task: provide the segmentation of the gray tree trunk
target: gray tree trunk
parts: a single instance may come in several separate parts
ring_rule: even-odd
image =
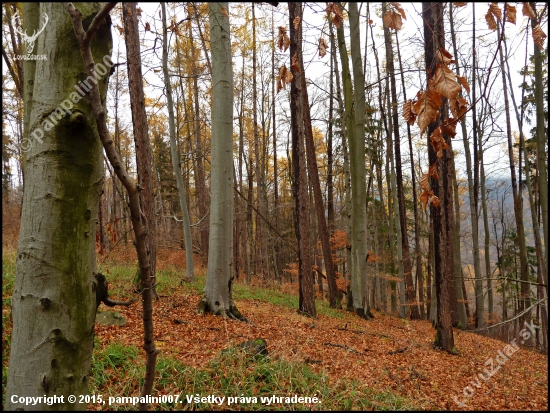
[[[227,2],[223,3],[211,3],[209,13],[212,54],[212,83],[213,87],[212,106],[212,133],[211,200],[208,263],[207,277],[203,298],[199,305],[199,312],[210,312],[239,319],[243,318],[234,304],[232,296],[232,286],[234,277],[233,266],[233,211],[234,207],[233,188],[233,73],[231,56],[230,33]]]
[[[190,222],[184,185],[181,170],[181,153],[177,150],[176,139],[176,131],[174,119],[174,108],[172,96],[172,89],[168,67],[168,52],[169,46],[168,42],[165,3],[161,3],[162,10],[163,30],[163,65],[164,81],[166,90],[169,126],[170,142],[172,165],[176,180],[180,206],[182,212],[183,222],[184,240],[186,255],[186,276],[188,281],[194,282],[194,266]]]
[[[24,3],[25,31],[30,32],[40,29],[44,12],[49,16],[49,21],[37,39],[33,54],[46,54],[47,60],[25,61],[25,137],[34,140],[31,150],[26,153],[25,170],[26,187],[24,192],[15,286],[12,300],[13,328],[5,408],[9,410],[68,410],[85,409],[87,405],[67,402],[66,395],[88,395],[95,315],[97,306],[94,281],[96,220],[103,177],[102,148],[91,107],[74,86],[87,79],[84,65],[80,57],[80,49],[75,39],[71,20],[61,3]],[[102,62],[105,55],[110,57],[111,42],[110,23],[103,23],[99,28],[93,51],[96,62]],[[11,402],[12,395],[31,397],[65,395],[64,403],[27,405]],[[83,18],[92,18],[100,9],[99,3],[80,3]],[[105,97],[108,75],[98,75],[101,93]],[[38,136],[39,131],[44,132],[40,142],[30,135]]]
[[[349,69],[346,70],[347,62],[347,53],[344,57],[345,44],[339,35],[340,51],[343,68],[343,75],[346,81],[344,85],[346,94],[349,94],[349,100],[346,96],[346,110],[349,121],[348,132],[350,161],[352,204],[352,238],[351,253],[352,265],[351,288],[355,312],[360,316],[366,318],[370,316],[366,294],[367,278],[367,255],[366,202],[365,142],[365,106],[364,75],[362,71],[362,62],[360,50],[359,14],[357,10],[357,3],[349,3],[350,29],[350,44],[353,72],[354,88],[353,86],[354,98],[353,107],[347,103],[351,103],[352,86],[349,77]],[[350,112],[354,112],[354,116],[350,116]]]

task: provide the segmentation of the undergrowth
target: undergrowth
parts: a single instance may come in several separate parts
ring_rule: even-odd
[[[327,374],[314,372],[302,361],[290,361],[264,356],[252,357],[241,352],[230,352],[223,354],[216,354],[204,368],[186,366],[175,358],[160,355],[157,364],[153,396],[171,395],[179,397],[178,403],[153,403],[149,408],[157,410],[349,410],[383,409],[392,410],[418,408],[414,404],[388,391],[376,391],[368,389],[356,380],[338,380],[330,382]],[[92,360],[89,393],[102,396],[106,404],[100,408],[119,410],[137,410],[137,405],[114,401],[112,405],[108,404],[110,398],[139,395],[145,373],[143,351],[137,347],[125,345],[117,342],[103,343],[96,336]],[[13,291],[15,275],[15,251],[3,252],[2,309],[3,334],[2,339],[2,402],[4,406],[11,339],[11,296]],[[194,282],[181,282],[183,271],[174,267],[166,266],[157,272],[157,291],[160,296],[169,295],[176,289],[192,294],[200,294],[204,286],[205,278],[204,270],[198,272]],[[105,273],[110,284],[110,295],[117,299],[127,299],[133,296],[131,282],[137,270],[137,265],[125,264],[105,265],[99,264],[99,271]],[[235,284],[234,300],[256,300],[291,309],[297,309],[298,297],[267,288]],[[334,317],[343,317],[343,310],[330,309],[326,302],[317,300],[318,313]],[[212,403],[199,402],[193,398],[210,396],[225,397],[224,402]],[[292,399],[283,399],[294,395],[312,398],[319,403],[293,403]],[[272,396],[283,397],[268,404],[267,399]],[[235,398],[229,406],[229,397]]]

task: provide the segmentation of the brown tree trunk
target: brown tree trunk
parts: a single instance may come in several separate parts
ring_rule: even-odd
[[[314,282],[312,273],[309,225],[306,167],[305,162],[304,132],[303,83],[300,77],[304,76],[302,63],[300,71],[292,70],[294,76],[291,85],[291,118],[292,140],[292,162],[294,178],[293,187],[296,203],[295,226],[298,240],[299,260],[299,277],[300,281],[299,308],[300,312],[311,317],[316,317]],[[302,56],[302,49],[301,45],[302,39],[302,3],[289,3],[290,42],[290,54],[297,57],[301,62]],[[297,31],[294,27],[294,18],[299,18],[300,23]]]
[[[395,163],[396,175],[396,185],[401,233],[401,239],[403,266],[403,271],[405,280],[407,305],[410,306],[410,319],[419,319],[420,315],[416,301],[416,297],[412,277],[412,265],[409,245],[407,224],[401,160],[400,144],[399,123],[396,84],[394,69],[394,59],[390,29],[385,25],[384,33],[386,48],[386,59],[387,71],[390,76],[390,80],[392,107],[392,122],[394,138]],[[386,4],[384,1],[382,9],[384,14]]]
[[[453,247],[452,243],[453,209],[451,168],[449,167],[452,150],[445,150],[442,158],[438,158],[434,149],[428,140],[429,161],[431,166],[437,163],[441,184],[435,179],[431,179],[431,187],[435,194],[438,194],[441,204],[437,207],[430,205],[430,215],[433,221],[435,253],[435,280],[438,312],[437,323],[437,332],[434,344],[451,353],[455,353],[451,314],[451,291],[453,283]],[[425,63],[429,80],[433,75],[436,68],[436,51],[444,46],[443,3],[422,3],[422,14],[424,22],[425,52]],[[443,97],[443,103],[436,121],[429,124],[427,133],[429,137],[447,118],[448,101]],[[450,138],[444,134],[445,142],[450,145]]]
[[[155,284],[156,252],[156,222],[152,178],[152,154],[148,131],[147,117],[145,109],[145,99],[143,89],[143,77],[141,69],[141,55],[139,39],[137,8],[137,3],[123,3],[123,18],[126,41],[128,77],[134,139],[136,148],[136,160],[138,179],[138,183],[141,188],[140,193],[140,203],[143,215],[142,219],[147,221],[147,249],[150,265],[150,275],[153,288]]]

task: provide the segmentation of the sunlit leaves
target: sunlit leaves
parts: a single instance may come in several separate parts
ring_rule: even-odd
[[[534,42],[542,51],[544,44],[544,42],[547,36],[540,27],[538,23],[533,30],[532,34]]]
[[[326,12],[329,18],[335,26],[337,28],[339,28],[343,20],[343,17],[341,13],[337,4],[333,3],[329,3],[326,8]]]
[[[318,49],[319,53],[319,57],[322,58],[326,55],[328,46],[325,40],[321,37],[319,40],[319,44]]]
[[[505,6],[506,10],[505,15],[506,16],[505,21],[515,24],[516,24],[516,7],[508,3],[506,3]]]
[[[462,7],[467,5],[469,3],[467,2],[453,2],[453,5],[456,7]]]
[[[286,52],[286,51],[290,45],[290,40],[287,34],[287,31],[285,27],[281,26],[279,28],[279,33],[277,43],[279,50],[282,50]]]
[[[536,18],[536,16],[533,10],[528,2],[523,2],[522,12],[523,16],[526,16],[532,18]]]

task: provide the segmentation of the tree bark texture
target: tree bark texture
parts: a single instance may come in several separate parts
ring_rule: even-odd
[[[14,292],[12,299],[13,330],[6,396],[6,410],[68,410],[85,409],[87,405],[75,403],[24,405],[12,403],[11,395],[31,397],[76,394],[88,395],[96,304],[94,273],[96,269],[95,252],[96,221],[103,178],[102,148],[90,103],[74,87],[87,79],[85,65],[76,57],[81,53],[64,6],[59,3],[24,3],[23,13],[27,32],[40,29],[43,13],[49,15],[49,22],[36,41],[34,54],[47,54],[47,60],[32,61],[29,66],[25,60],[25,137],[33,140],[32,148],[26,153],[25,168],[26,187],[24,193]],[[106,55],[109,59],[112,41],[109,21],[99,26],[93,46],[95,60],[101,62]],[[79,6],[88,25],[100,9],[98,3],[83,3]],[[108,75],[104,74],[97,83],[104,98],[106,90]],[[43,132],[41,142],[30,135],[38,136],[39,130]]]
[[[303,84],[301,77],[305,75],[302,69],[297,70],[293,68],[292,73],[294,77],[291,83],[291,118],[292,140],[292,163],[294,179],[293,183],[296,206],[295,214],[296,230],[298,241],[300,289],[299,300],[299,312],[312,317],[316,317],[314,282],[312,271],[311,256],[309,218],[308,208],[309,204],[307,186],[305,147],[304,142],[305,128],[303,115],[304,111]],[[290,41],[290,54],[297,59],[301,58],[302,52],[302,3],[289,3]],[[295,18],[299,18],[298,28],[293,27]]]

